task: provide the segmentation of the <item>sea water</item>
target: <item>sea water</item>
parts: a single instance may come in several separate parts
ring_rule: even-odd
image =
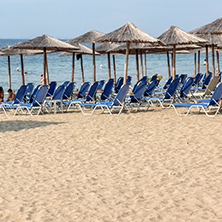
[[[71,80],[72,60],[72,56],[57,57],[61,52],[53,53],[47,54],[49,75],[49,81],[55,81],[59,84],[67,80]],[[28,73],[25,77],[25,83],[33,82],[35,85],[40,84],[40,77],[43,72],[43,54],[38,55],[23,56],[24,64],[24,71]],[[164,83],[168,77],[167,57],[166,54],[147,54],[146,58],[147,62],[147,74],[149,77],[157,73],[158,74],[163,76],[163,80],[160,82]],[[187,74],[191,77],[194,73],[194,54],[176,54],[176,74]],[[12,89],[15,90],[22,84],[20,56],[11,56],[11,73]],[[107,80],[108,76],[108,64],[106,55],[96,56],[96,80]],[[0,84],[6,91],[8,88],[8,60],[7,56],[0,56]],[[83,61],[85,81],[93,82],[92,56],[91,55],[83,55]],[[116,67],[116,72],[117,78],[124,75],[124,71],[125,55],[115,55]],[[136,83],[136,64],[135,55],[129,55],[128,73],[132,78],[132,84]],[[74,80],[76,83],[78,89],[81,84],[81,73],[80,60],[75,59],[75,65]],[[0,48],[1,48],[7,45],[14,45],[19,42],[23,42],[27,39],[0,39]],[[201,52],[201,60],[200,71],[205,74],[205,66],[202,64],[205,58],[205,54]],[[113,69],[112,56],[111,59],[111,74],[113,78]],[[209,53],[209,64],[211,64],[211,56]],[[85,44],[90,48],[91,44]],[[211,70],[211,65],[209,65],[209,69]],[[15,70],[19,67],[19,71]]]

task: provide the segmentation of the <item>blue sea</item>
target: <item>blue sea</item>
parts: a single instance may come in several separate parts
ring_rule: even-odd
[[[71,79],[72,61],[71,56],[60,57],[56,56],[60,53],[47,54],[48,62],[49,77],[50,81],[56,80],[58,84]],[[39,84],[40,77],[43,71],[43,55],[33,55],[29,56],[24,56],[24,71],[28,73],[25,77],[25,83],[32,82],[36,85]],[[168,75],[167,62],[167,58],[165,54],[160,55],[154,54],[149,54],[147,57],[147,72],[149,77],[157,73],[163,76],[162,82],[166,80]],[[176,74],[187,74],[191,77],[194,73],[194,54],[177,54],[176,59]],[[22,83],[21,72],[20,55],[16,56],[11,56],[11,67],[12,89],[16,91]],[[108,76],[108,71],[107,56],[101,55],[96,57],[96,72],[97,80],[103,79],[107,80]],[[0,84],[6,91],[8,88],[8,63],[7,56],[0,56]],[[92,82],[93,78],[92,61],[92,55],[83,55],[83,60],[85,80]],[[116,60],[116,71],[117,77],[123,76],[124,72],[125,55],[119,55],[115,56]],[[136,83],[136,64],[135,55],[130,55],[129,58],[128,75],[132,76],[132,83]],[[80,60],[75,60],[75,67],[74,80],[76,83],[78,88],[81,83],[81,77]],[[19,42],[27,41],[27,39],[0,39],[0,49],[6,45],[14,45]],[[202,65],[205,58],[205,54],[201,53],[201,72],[205,73],[205,66]],[[209,64],[211,64],[211,55],[209,55]],[[92,44],[86,44],[89,48]],[[113,66],[112,68],[112,76],[113,74]],[[19,67],[19,71],[15,70]],[[103,68],[100,68],[101,64]]]

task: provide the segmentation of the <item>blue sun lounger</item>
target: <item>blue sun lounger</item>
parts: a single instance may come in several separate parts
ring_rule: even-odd
[[[63,105],[62,103],[63,97],[65,90],[66,86],[64,85],[60,85],[55,91],[53,97],[50,99],[46,99],[45,102],[44,106],[45,106],[46,111],[51,112],[53,108],[54,110],[54,114],[56,114],[58,108],[59,109],[60,109],[62,113],[63,111]]]
[[[180,78],[177,78],[173,80],[170,84],[164,96],[160,97],[152,97],[146,98],[143,100],[153,105],[153,101],[158,101],[162,107],[166,107],[164,105],[165,102],[169,102],[168,107],[169,107],[172,102],[173,102],[175,93],[176,93],[177,87],[178,87]]]
[[[221,107],[219,103],[220,100],[222,95],[222,83],[219,83],[213,94],[210,99],[211,100],[199,100],[199,102],[197,101],[199,103],[177,103],[171,104],[178,116],[183,114],[180,114],[177,109],[179,107],[185,107],[189,110],[184,114],[186,116],[190,113],[192,108],[197,108],[198,110],[198,114],[199,112],[200,114],[201,108],[208,117],[212,117],[216,116],[219,111],[220,107]],[[216,110],[214,114],[208,114],[212,111],[210,110]],[[200,103],[201,102],[203,103]]]
[[[120,111],[116,114],[118,115],[121,113],[124,107],[123,102],[124,101],[126,96],[129,89],[129,85],[128,84],[124,84],[120,89],[118,93],[114,99],[113,102],[109,102],[91,103],[80,103],[79,106],[81,110],[84,115],[92,115],[93,113],[97,113],[95,112],[99,107],[102,111],[102,113],[109,113],[111,116],[115,110],[119,110]],[[86,111],[88,107],[91,112],[90,113],[86,113]]]
[[[39,114],[42,110],[43,104],[46,97],[46,95],[48,91],[49,86],[47,85],[42,85],[38,90],[35,97],[32,102],[33,103],[25,104],[21,104],[18,106],[14,106],[12,107],[16,110],[15,111],[14,115],[22,113],[23,114],[28,114],[33,115],[33,113],[37,111],[36,115],[40,115]]]
[[[55,81],[53,81],[49,83],[49,89],[46,97],[52,97],[55,91],[57,84],[57,82]]]
[[[80,99],[65,101],[63,101],[63,103],[67,108],[68,111],[72,106],[75,108],[76,104],[87,102],[95,102],[94,97],[98,88],[99,84],[99,82],[97,81],[92,84],[94,85],[91,85],[91,86],[88,93],[85,98],[86,99]]]
[[[134,107],[135,105],[138,111],[142,105],[142,99],[144,95],[145,89],[146,91],[147,83],[145,82],[140,82],[137,86],[134,91],[134,94],[130,96],[128,101],[126,101],[126,108],[128,108],[128,107],[132,110]]]

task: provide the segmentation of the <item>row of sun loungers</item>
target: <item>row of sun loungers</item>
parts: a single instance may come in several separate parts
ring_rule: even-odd
[[[75,87],[75,83],[67,81],[57,87],[57,82],[53,81],[48,85],[39,85],[34,88],[34,84],[30,83],[22,86],[17,90],[14,101],[10,102],[5,102],[0,104],[0,110],[8,116],[8,111],[14,110],[14,115],[19,114],[39,115],[41,113],[53,113],[68,111],[73,108],[79,108],[84,115],[91,115],[95,113],[99,113],[120,114],[123,109],[131,111],[137,111],[143,109],[147,110],[151,106],[155,106],[159,105],[164,108],[173,107],[177,114],[180,115],[179,108],[183,107],[188,109],[184,115],[188,115],[195,107],[199,113],[202,109],[206,115],[211,117],[216,115],[221,108],[220,103],[222,92],[222,85],[220,82],[221,74],[213,77],[211,73],[206,78],[202,74],[198,74],[194,77],[189,77],[185,74],[176,77],[175,79],[169,78],[164,85],[160,87],[160,82],[154,75],[148,84],[147,77],[144,77],[135,84],[131,91],[130,90],[131,77],[128,77],[126,85],[123,85],[123,79],[121,76],[115,85],[113,79],[109,79],[105,84],[104,80],[94,82],[90,87],[90,82],[85,82],[81,85],[80,89],[73,94]]]

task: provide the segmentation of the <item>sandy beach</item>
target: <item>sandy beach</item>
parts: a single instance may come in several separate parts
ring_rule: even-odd
[[[26,221],[39,222],[118,221],[164,221],[168,222],[177,221],[222,221],[222,157],[221,152],[222,144],[221,129],[222,115],[218,115],[214,118],[209,118],[204,115],[190,115],[186,117],[178,117],[172,109],[152,108],[146,112],[123,113],[119,116],[102,115],[84,116],[79,112],[74,112],[52,115],[41,115],[37,117],[24,116],[8,117],[1,113],[0,132],[0,222],[21,222]]]

